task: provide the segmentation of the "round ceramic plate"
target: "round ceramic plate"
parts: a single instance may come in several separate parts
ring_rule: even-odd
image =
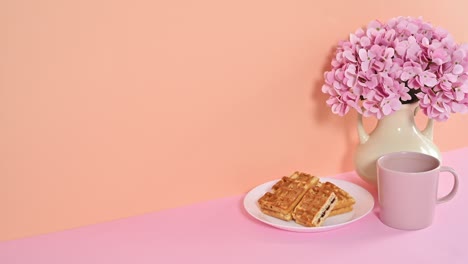
[[[353,183],[343,180],[331,178],[320,178],[320,182],[331,182],[349,193],[356,201],[353,211],[343,214],[327,218],[321,227],[306,227],[298,224],[293,221],[286,221],[272,217],[261,212],[261,211],[257,202],[259,198],[271,189],[271,188],[279,179],[268,182],[260,185],[248,192],[244,199],[244,206],[248,213],[256,219],[266,224],[285,230],[299,232],[319,232],[326,231],[342,227],[357,221],[371,212],[374,206],[374,198],[367,190]]]

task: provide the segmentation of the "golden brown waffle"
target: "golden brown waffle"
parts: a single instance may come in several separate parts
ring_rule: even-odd
[[[312,227],[316,227],[321,226],[332,210],[337,202],[337,198],[332,189],[327,185],[321,184],[323,185],[317,185],[309,189],[306,193],[302,199],[293,211],[292,215],[296,223],[300,224],[304,226]]]
[[[273,185],[271,189],[274,190],[278,189],[279,187],[280,186],[288,183],[295,180],[301,182],[306,183],[310,182],[311,179],[313,179],[315,185],[319,180],[319,178],[305,173],[296,171],[296,172],[289,176],[285,176],[279,181],[274,185]]]
[[[332,216],[352,211],[353,210],[353,206],[355,203],[355,199],[348,193],[334,184],[329,182],[324,182],[326,183],[321,183],[326,186],[334,192],[337,197],[337,203],[334,208],[332,212],[331,211],[330,216]]]
[[[341,214],[345,213],[350,212],[353,210],[353,206],[348,206],[350,207],[345,207],[337,209],[336,208],[331,211],[329,215],[329,217],[330,217]]]
[[[258,201],[258,203],[262,212],[271,216],[288,221],[292,219],[291,213],[307,191],[319,181],[318,177],[303,173],[296,172],[289,177],[284,177],[273,186],[270,192],[265,193]]]
[[[311,181],[312,180],[314,181],[314,185],[319,182],[319,178],[306,173],[301,172],[297,171],[290,176],[288,177],[291,179],[306,183]]]

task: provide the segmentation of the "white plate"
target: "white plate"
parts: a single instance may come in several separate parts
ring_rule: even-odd
[[[353,183],[343,180],[331,178],[320,178],[320,182],[330,182],[338,186],[350,194],[356,201],[353,211],[343,214],[327,218],[321,227],[306,227],[298,224],[293,221],[286,221],[272,217],[261,212],[257,202],[259,198],[265,194],[279,179],[262,184],[256,187],[246,194],[244,201],[244,207],[250,215],[262,222],[280,229],[298,232],[320,232],[335,229],[352,223],[362,218],[372,211],[374,204],[374,198],[367,190]]]

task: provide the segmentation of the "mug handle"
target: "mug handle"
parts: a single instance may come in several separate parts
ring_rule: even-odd
[[[441,166],[440,171],[441,172],[449,172],[453,175],[454,179],[454,184],[451,191],[446,195],[444,197],[440,198],[437,199],[437,204],[443,203],[451,200],[455,195],[457,193],[459,181],[458,183],[458,176],[454,169],[450,167],[445,166]]]

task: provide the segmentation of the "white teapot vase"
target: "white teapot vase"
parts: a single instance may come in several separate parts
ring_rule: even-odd
[[[424,153],[435,157],[441,160],[441,155],[439,149],[433,142],[433,120],[429,119],[423,131],[419,130],[416,125],[414,117],[419,108],[417,103],[403,104],[401,109],[379,120],[374,130],[368,135],[364,128],[361,113],[358,117],[357,129],[360,143],[356,149],[354,161],[357,174],[367,182],[376,185],[376,160],[381,156],[390,152],[403,151],[411,151]]]

